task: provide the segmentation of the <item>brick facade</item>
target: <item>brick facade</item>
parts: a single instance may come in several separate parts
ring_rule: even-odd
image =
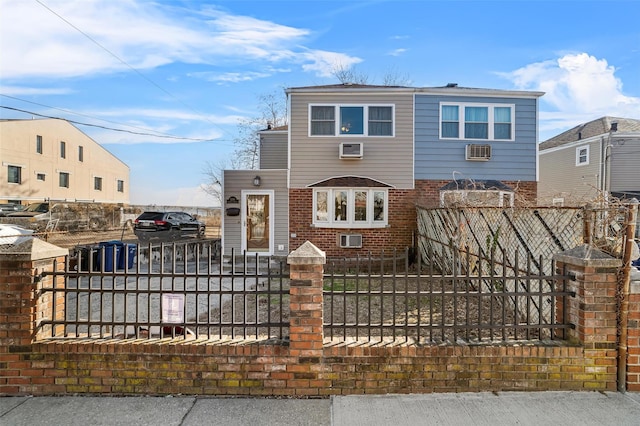
[[[316,228],[312,226],[313,218],[313,188],[289,189],[289,244],[290,250],[294,250],[306,241],[312,241],[329,256],[339,256],[354,257],[358,255],[377,255],[383,250],[389,253],[395,249],[400,250],[415,246],[417,231],[416,203],[423,206],[438,206],[440,202],[439,189],[451,181],[448,180],[421,180],[416,182],[416,189],[412,190],[389,189],[389,197],[388,226],[384,228],[371,228],[359,229],[341,228]],[[505,184],[516,190],[516,205],[535,204],[537,191],[537,182],[520,182],[504,181]],[[362,235],[363,248],[339,248],[339,234],[357,233]]]
[[[38,311],[53,306],[43,302],[35,275],[54,260],[0,259],[0,395],[102,394],[117,395],[152,394],[291,396],[318,396],[356,394],[408,393],[526,390],[589,390],[612,391],[616,389],[615,275],[618,265],[576,257],[576,253],[565,253],[557,258],[558,267],[567,269],[577,277],[568,284],[578,294],[566,313],[577,326],[568,342],[549,345],[520,343],[516,345],[453,345],[419,346],[408,344],[335,344],[324,339],[322,328],[322,297],[323,267],[318,257],[298,256],[300,250],[289,255],[292,280],[290,302],[291,319],[290,342],[223,341],[166,339],[158,340],[50,340],[37,338],[39,315],[52,314]],[[640,299],[634,294],[630,313],[628,390],[638,390],[638,326]],[[309,242],[300,248],[310,249]]]
[[[295,238],[290,236],[289,243],[290,250],[294,250],[306,241],[311,241],[329,256],[339,256],[354,257],[358,255],[377,255],[383,250],[389,252],[395,249],[402,250],[413,246],[417,226],[416,207],[415,209],[416,194],[415,190],[389,190],[389,211],[388,226],[384,228],[367,228],[363,229],[337,228],[316,228],[312,226],[313,212],[313,189],[289,189],[289,228],[290,234],[296,234]],[[362,235],[363,248],[339,248],[339,234],[357,233]]]

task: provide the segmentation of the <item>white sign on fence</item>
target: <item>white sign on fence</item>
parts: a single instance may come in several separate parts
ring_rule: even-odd
[[[184,294],[162,294],[162,319],[163,323],[176,324],[180,324],[184,323],[184,304],[185,298]]]

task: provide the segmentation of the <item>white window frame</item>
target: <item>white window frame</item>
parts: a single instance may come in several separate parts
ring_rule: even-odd
[[[335,104],[316,103],[312,104],[309,104],[308,113],[308,136],[313,138],[332,137],[348,138],[355,137],[388,138],[395,137],[395,127],[396,121],[395,108],[395,104],[379,104],[375,103],[369,104]],[[391,108],[391,135],[369,135],[369,107],[384,107]],[[318,107],[334,107],[334,132],[330,135],[316,135],[312,134],[312,108],[317,106]],[[356,134],[340,133],[340,123],[341,119],[340,114],[340,107],[358,107],[363,108],[363,134]]]
[[[440,102],[438,115],[439,125],[438,130],[439,138],[445,140],[459,140],[482,141],[511,142],[515,141],[515,104],[495,103],[471,103],[449,102]],[[465,138],[465,107],[483,107],[488,108],[488,136],[486,139],[480,138]],[[458,123],[458,138],[442,136],[442,106],[456,106],[459,108]],[[495,113],[494,109],[499,107],[510,108],[511,116],[511,134],[509,139],[495,139],[494,132],[495,124],[505,124],[495,122]]]
[[[590,151],[590,146],[588,145],[583,145],[576,148],[576,154],[575,163],[576,167],[589,165]],[[585,160],[584,162],[580,161],[580,160],[582,156],[580,151],[585,150],[585,155],[584,153]]]
[[[34,173],[36,177],[36,181],[44,182],[46,181],[47,173],[43,172],[41,172],[35,171]],[[39,179],[39,176],[42,176],[43,178],[44,179]]]
[[[313,204],[312,208],[313,226],[321,228],[382,228],[388,226],[389,208],[389,198],[388,189],[376,187],[372,188],[366,187],[321,187],[313,189]],[[342,191],[347,192],[347,219],[343,221],[339,221],[335,220],[335,194]],[[355,192],[367,192],[367,206],[366,221],[355,221]],[[319,193],[327,192],[327,221],[318,220],[316,207]],[[384,199],[384,220],[374,220],[374,196],[377,191],[383,193]]]

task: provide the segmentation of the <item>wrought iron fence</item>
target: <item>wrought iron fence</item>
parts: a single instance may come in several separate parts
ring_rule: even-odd
[[[492,343],[496,342],[560,340],[565,338],[565,331],[571,327],[564,315],[567,298],[575,295],[565,290],[567,276],[542,274],[532,268],[533,262],[549,264],[549,270],[555,270],[553,262],[527,257],[521,265],[496,267],[494,258],[475,257],[469,254],[460,258],[455,250],[450,257],[454,266],[451,273],[443,274],[436,271],[433,263],[424,263],[419,254],[415,260],[409,250],[402,253],[395,252],[379,258],[332,259],[328,262],[324,285],[324,319],[325,337],[342,341],[361,340],[385,342],[398,340],[411,341],[418,344]]]
[[[234,253],[229,257],[220,257],[219,240],[193,240],[183,242],[137,245],[112,243],[99,246],[77,247],[61,269],[57,266],[43,276],[53,276],[42,289],[42,297],[49,300],[52,307],[51,317],[42,319],[40,326],[50,338],[118,339],[175,337],[192,338],[269,338],[284,339],[288,334],[288,274],[285,259],[259,256],[238,256]]]

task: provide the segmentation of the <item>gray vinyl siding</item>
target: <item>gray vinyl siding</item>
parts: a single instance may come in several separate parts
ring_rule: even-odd
[[[327,178],[341,176],[357,176],[375,179],[399,188],[410,189],[414,187],[413,170],[413,95],[409,93],[374,93],[353,93],[291,94],[290,107],[291,115],[289,127],[291,134],[291,163],[290,184],[291,188],[302,188]],[[395,133],[393,137],[358,137],[351,136],[309,137],[309,104],[357,104],[368,105],[373,104],[394,105],[394,125]],[[339,146],[340,142],[363,142],[364,154],[363,159],[339,159]]]
[[[541,202],[546,203],[550,202],[552,198],[563,198],[565,205],[571,205],[580,204],[594,199],[597,195],[597,189],[600,185],[600,142],[592,140],[566,146],[562,148],[540,151],[540,178],[538,186],[538,194]],[[587,165],[576,166],[576,149],[589,145],[589,161]]]
[[[288,153],[288,133],[285,131],[264,131],[260,133],[260,169],[286,169],[288,166],[288,161],[287,157]]]
[[[416,94],[415,107],[415,179],[458,179],[463,178],[520,181],[536,181],[537,157],[537,99],[493,97],[448,96]],[[515,105],[515,141],[480,141],[439,139],[439,110],[440,102],[473,103],[493,104],[500,103]],[[465,146],[472,143],[492,145],[492,158],[488,161],[465,161]]]
[[[611,191],[615,192],[632,191],[640,191],[640,139],[627,138],[623,143],[615,142],[610,149],[611,155],[610,159],[611,163],[610,171],[611,185]]]
[[[288,255],[288,212],[289,208],[286,170],[225,170],[223,176],[224,188],[222,213],[223,217],[223,254],[230,255],[233,247],[238,254],[241,248],[242,224],[242,213],[237,216],[226,216],[226,209],[230,207],[241,208],[241,201],[242,191],[255,189],[252,184],[253,178],[258,174],[261,178],[261,186],[257,189],[274,190],[274,245],[275,255]],[[238,200],[238,204],[231,204],[227,202],[231,196]],[[278,245],[284,245],[284,250],[278,252]]]

